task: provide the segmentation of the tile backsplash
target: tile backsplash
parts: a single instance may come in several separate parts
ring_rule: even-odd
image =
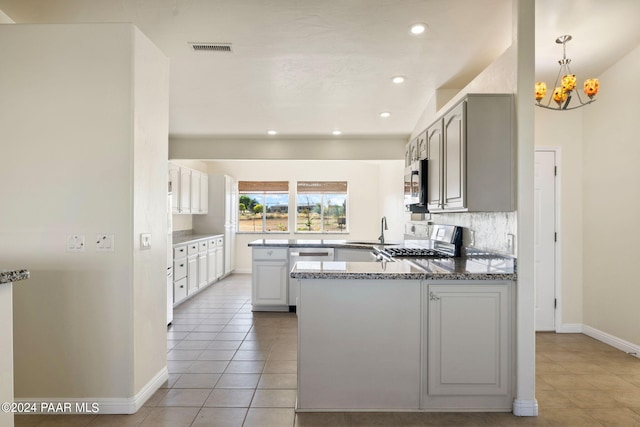
[[[517,221],[516,212],[492,212],[486,213],[446,213],[432,214],[430,222],[434,224],[446,224],[464,227],[463,240],[463,246],[472,246],[477,249],[488,250],[508,254],[515,254],[516,246]],[[508,234],[514,235],[514,250],[511,252],[508,245]],[[472,241],[471,232],[473,232],[473,243]]]

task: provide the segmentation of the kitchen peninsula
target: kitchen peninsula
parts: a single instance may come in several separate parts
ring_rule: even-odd
[[[412,411],[457,411],[511,411],[514,379],[514,334],[515,260],[496,256],[480,256],[413,261],[378,262],[298,262],[290,274],[298,283],[298,411]]]
[[[443,258],[435,257],[407,258],[375,262],[370,252],[381,248],[374,242],[283,240],[257,240],[250,243],[253,248],[254,311],[262,310],[269,295],[280,304],[287,304],[287,288],[295,289],[298,324],[298,382],[297,411],[511,411],[514,393],[516,258],[466,249],[463,256]],[[306,248],[311,258],[333,251],[334,256],[327,260],[292,262],[288,255]],[[339,254],[346,249],[349,256]]]

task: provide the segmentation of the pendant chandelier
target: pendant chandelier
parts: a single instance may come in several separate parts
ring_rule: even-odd
[[[594,97],[597,93],[599,88],[599,83],[598,79],[591,78],[584,81],[583,90],[585,94],[589,99],[583,102],[578,90],[576,90],[576,76],[571,71],[569,65],[572,60],[566,57],[566,43],[572,39],[572,35],[564,35],[556,38],[556,43],[563,45],[563,58],[558,61],[560,68],[558,75],[556,79],[553,92],[546,104],[541,103],[547,92],[546,82],[537,82],[535,85],[535,95],[536,105],[540,107],[555,110],[570,110],[579,108],[589,104],[595,101]],[[574,93],[577,97],[578,104],[570,105]],[[558,106],[550,106],[552,98]]]

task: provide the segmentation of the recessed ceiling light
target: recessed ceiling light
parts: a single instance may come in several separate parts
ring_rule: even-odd
[[[391,113],[387,111],[385,111],[380,113],[380,117],[385,118],[386,118],[390,117]]]
[[[332,134],[335,135],[341,135],[342,133],[343,132],[339,130],[336,130],[332,131]]]
[[[411,34],[416,35],[418,35],[424,33],[426,29],[426,24],[422,23],[419,23],[411,25],[410,30]]]
[[[278,132],[274,130],[269,130],[266,132],[270,135],[276,135]]]
[[[395,76],[392,78],[392,82],[396,84],[399,84],[403,83],[406,79],[405,77],[401,76]]]

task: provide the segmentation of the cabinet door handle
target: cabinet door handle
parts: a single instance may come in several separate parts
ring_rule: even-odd
[[[439,301],[440,299],[434,292],[430,292],[429,297],[430,301]]]

